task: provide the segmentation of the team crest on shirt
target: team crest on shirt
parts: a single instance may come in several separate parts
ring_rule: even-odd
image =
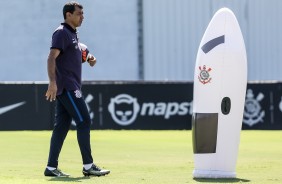
[[[72,40],[73,43],[77,43],[77,41],[74,37]]]
[[[206,84],[210,82],[212,78],[210,76],[210,71],[212,70],[211,68],[207,68],[206,65],[203,65],[203,67],[199,66],[200,73],[198,77],[199,81],[203,84]]]
[[[76,99],[77,98],[81,98],[82,96],[82,94],[80,90],[75,90],[77,91],[74,91]]]

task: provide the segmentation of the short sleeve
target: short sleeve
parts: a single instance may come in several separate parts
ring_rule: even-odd
[[[63,31],[65,30],[58,30],[56,31],[55,31],[52,37],[51,49],[55,48],[60,50],[62,53],[67,47],[67,34]]]

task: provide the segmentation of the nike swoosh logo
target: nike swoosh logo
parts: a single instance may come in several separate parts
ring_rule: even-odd
[[[4,107],[1,107],[0,110],[0,115],[1,115],[18,107],[26,103],[27,102],[22,102],[14,104]]]

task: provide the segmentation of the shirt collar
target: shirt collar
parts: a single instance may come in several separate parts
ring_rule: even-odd
[[[72,32],[75,33],[77,33],[77,30],[72,28],[69,24],[65,23],[61,23],[61,25],[63,25]]]

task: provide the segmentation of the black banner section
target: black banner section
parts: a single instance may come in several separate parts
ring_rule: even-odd
[[[93,129],[142,129],[146,130],[157,129],[191,129],[192,98],[193,90],[192,83],[116,83],[118,84],[84,85],[83,91],[86,101],[90,103],[90,108],[95,111],[89,110],[94,114]],[[93,102],[89,100],[93,98]]]
[[[282,130],[282,83],[281,82],[277,83],[249,83],[247,88],[244,113],[243,122],[243,129],[250,129],[273,130]]]
[[[82,92],[88,107],[92,122],[91,129],[114,129],[118,130],[125,129],[156,130],[174,130],[191,129],[193,98],[193,82],[124,82],[84,82]],[[45,93],[47,89],[47,84],[43,84],[27,83],[23,84],[9,83],[0,83],[0,130],[49,130],[53,128],[54,120],[54,103],[47,102],[45,98]],[[282,130],[282,83],[249,83],[247,87],[245,107],[244,112],[242,129],[255,129]],[[75,129],[74,121],[71,128]]]
[[[46,84],[0,84],[0,130],[48,130],[52,128],[50,121],[53,116],[53,106],[46,101],[44,97],[47,86]]]

